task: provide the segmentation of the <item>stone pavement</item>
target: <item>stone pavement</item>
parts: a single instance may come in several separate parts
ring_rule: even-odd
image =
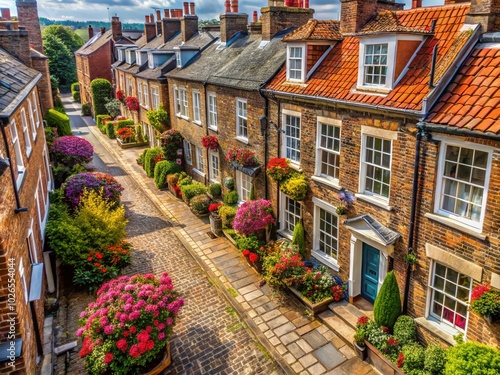
[[[151,179],[147,178],[142,168],[136,164],[136,159],[142,152],[142,148],[121,149],[115,140],[110,140],[99,131],[90,117],[82,117],[88,127],[83,129],[84,133],[89,131],[118,163],[121,170],[133,179],[139,188],[139,194],[150,199],[172,226],[169,230],[176,235],[198,264],[208,275],[209,281],[222,292],[242,320],[279,365],[283,372],[293,374],[378,374],[371,366],[357,358],[351,348],[326,325],[319,320],[309,317],[302,306],[293,298],[280,293],[275,293],[266,286],[259,287],[259,276],[240,254],[238,250],[225,238],[209,238],[210,227],[207,220],[200,219],[193,214],[182,201],[174,197],[168,192],[158,190]],[[163,265],[151,259],[159,273],[164,269],[171,271],[170,257],[175,255],[178,250],[172,252],[167,236],[158,232],[158,241],[165,241],[164,250],[169,253],[160,257],[166,261]],[[217,321],[221,316],[213,313],[211,304],[199,305],[198,320],[210,318]],[[197,267],[186,264],[179,270],[185,279],[190,280]],[[180,350],[188,352],[194,349],[184,341]],[[144,220],[148,219],[150,210],[145,210]],[[141,241],[133,242],[140,248],[144,246]],[[126,183],[125,187],[134,189],[134,184]],[[181,329],[178,324],[174,331],[178,334]],[[253,367],[251,373],[258,373],[257,368]],[[178,353],[173,353],[174,365]],[[247,373],[235,369],[233,373]],[[207,355],[212,348],[206,347]],[[191,296],[186,295],[188,302]],[[80,107],[74,103],[75,109]]]

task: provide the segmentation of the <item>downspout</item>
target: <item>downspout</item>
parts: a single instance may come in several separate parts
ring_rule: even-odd
[[[207,97],[207,88],[206,90],[207,81],[204,81],[203,84],[205,103],[204,102],[205,110],[205,114],[206,124],[205,129],[206,135],[209,135],[208,128],[208,118],[209,112],[208,114]],[[209,175],[210,173],[210,159],[209,150],[207,147],[206,151],[207,161],[207,171]],[[205,174],[205,184],[207,187],[207,174]],[[219,165],[219,169],[220,171],[220,167]],[[210,181],[208,178],[208,182]]]
[[[415,152],[415,157],[413,177],[412,196],[411,203],[410,224],[409,226],[407,254],[413,252],[415,221],[417,202],[420,161],[420,149],[422,136],[428,136],[427,131],[424,125],[418,125],[417,128]],[[409,296],[409,292],[411,273],[411,263],[406,263],[406,273],[403,300],[403,314],[407,314]]]
[[[266,127],[264,131],[263,130],[264,140],[264,169],[267,165],[268,159],[268,140],[269,118],[269,101],[267,97],[263,95],[262,90],[266,83],[262,83],[259,87],[258,91],[261,96],[264,100],[265,101],[264,110],[264,115],[266,118]],[[268,180],[267,175],[264,176],[265,186],[265,199],[268,200]],[[261,131],[262,133],[262,128]]]
[[[28,211],[28,208],[21,206],[20,198],[16,184],[15,174],[11,161],[10,149],[9,147],[5,130],[5,126],[7,126],[8,122],[8,117],[1,116],[0,119],[1,123],[0,124],[1,131],[5,146],[7,159],[9,160],[9,167],[11,175],[11,178],[13,186],[16,203],[17,208],[15,209],[15,213],[26,212]]]

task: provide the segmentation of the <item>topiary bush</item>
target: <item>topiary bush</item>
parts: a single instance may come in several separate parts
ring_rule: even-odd
[[[196,181],[193,181],[192,183],[188,185],[184,185],[180,186],[180,189],[182,193],[182,197],[184,201],[188,204],[190,204],[190,200],[194,197],[201,194],[205,194],[207,190],[206,186]]]
[[[50,148],[49,152],[52,162],[57,165],[64,165],[70,167],[74,166],[75,164],[82,165],[91,161],[94,150],[92,144],[83,138],[72,136],[64,136],[55,139]]]
[[[74,101],[80,102],[80,90],[79,83],[77,82],[71,84],[71,89],[72,97]]]
[[[147,150],[145,154],[143,163],[143,167],[146,173],[147,177],[153,177],[154,175],[155,162],[154,159],[159,155],[162,153],[162,149],[159,147],[154,147]]]
[[[111,120],[111,117],[107,114],[103,114],[101,115],[97,115],[96,118],[96,126],[102,131],[103,128],[104,130],[104,125],[105,121],[103,120]]]
[[[445,375],[496,375],[500,374],[500,351],[482,344],[474,342],[466,342],[449,348],[447,351],[447,360],[444,372]]]
[[[401,352],[404,356],[404,360],[402,368],[406,374],[411,375],[415,375],[422,374],[423,372],[425,358],[424,349],[422,346],[417,343],[412,343],[406,345],[402,347]]]
[[[384,326],[392,330],[397,319],[401,314],[401,302],[398,284],[394,272],[390,270],[387,274],[380,290],[375,300],[373,309],[375,322],[380,326]]]
[[[224,195],[223,200],[224,203],[228,205],[233,205],[238,203],[238,195],[237,191],[234,190]]]
[[[220,216],[222,220],[222,224],[223,228],[227,229],[231,229],[233,224],[233,221],[237,211],[237,206],[232,206],[224,205],[220,207],[219,208],[219,216]]]
[[[295,225],[292,240],[292,244],[297,246],[299,250],[301,256],[304,260],[306,257],[306,252],[305,235],[304,228],[300,219]]]
[[[45,119],[47,122],[48,127],[53,127],[57,128],[57,134],[60,136],[72,135],[69,117],[63,113],[61,113],[53,109],[49,109],[45,115]]]
[[[446,350],[441,347],[442,346],[436,345],[430,345],[425,349],[424,356],[424,369],[428,374],[433,375],[442,375],[446,364]]]
[[[107,80],[102,78],[95,78],[90,84],[90,88],[93,101],[94,114],[95,116],[108,113],[105,105],[108,99],[113,97],[113,92],[111,83]]]
[[[155,165],[154,172],[154,181],[156,186],[160,189],[166,187],[167,181],[167,175],[182,171],[182,167],[173,161],[164,160],[159,162]]]
[[[105,124],[106,136],[107,134],[108,138],[113,139],[116,137],[115,130],[114,122],[112,121],[107,121]]]
[[[81,115],[84,116],[91,116],[91,109],[89,104],[87,103],[86,103],[82,105],[81,111]]]
[[[402,345],[408,344],[412,342],[415,342],[417,338],[417,334],[416,325],[413,319],[409,316],[405,315],[400,315],[397,319],[394,325],[394,338]]]
[[[209,186],[208,190],[211,195],[215,197],[218,196],[220,196],[222,191],[222,188],[220,183],[214,183]]]
[[[208,214],[209,212],[208,208],[211,202],[211,199],[205,194],[201,194],[193,197],[190,201],[190,206],[192,211],[197,215],[201,215]]]

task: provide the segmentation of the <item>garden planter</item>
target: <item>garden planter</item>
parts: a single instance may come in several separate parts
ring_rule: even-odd
[[[177,198],[181,198],[180,194],[174,190],[174,186],[173,186],[169,184],[168,185],[168,189],[172,194],[173,195]]]
[[[333,302],[333,297],[330,297],[318,302],[314,303],[302,295],[299,291],[292,287],[288,287],[289,291],[299,299],[313,315],[317,314],[326,310],[327,309],[329,304]]]
[[[165,351],[162,359],[158,365],[148,372],[147,372],[143,375],[157,375],[164,371],[171,363],[170,342],[167,342],[166,349]]]
[[[367,354],[366,361],[371,364],[384,375],[404,375],[404,372],[395,365],[377,349],[375,347],[365,340]]]
[[[259,258],[256,262],[251,262],[248,256],[244,256],[244,257],[249,265],[253,268],[260,274],[262,274],[262,263]]]
[[[259,174],[260,170],[261,170],[261,166],[244,166],[233,161],[231,164],[235,169],[251,177],[254,177]]]
[[[120,138],[116,138],[118,144],[122,149],[126,149],[135,147],[139,147],[148,145],[148,142],[140,142],[142,143],[136,142],[130,142],[124,143]]]
[[[364,361],[366,359],[367,355],[367,351],[366,346],[360,346],[355,342],[353,342],[354,351],[358,357],[359,358]]]
[[[220,236],[223,234],[222,229],[222,218],[221,220],[220,216],[210,215],[209,219],[210,223],[211,232],[215,235],[219,237]]]
[[[233,245],[237,248],[236,242],[235,240],[230,234],[223,230],[223,233],[226,237],[232,244]]]

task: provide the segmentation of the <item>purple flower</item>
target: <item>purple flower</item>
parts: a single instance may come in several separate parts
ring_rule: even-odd
[[[52,161],[57,164],[62,164],[71,167],[76,164],[84,164],[89,162],[92,158],[94,150],[90,142],[82,138],[74,136],[64,136],[56,139],[53,143],[50,149],[50,153]]]

